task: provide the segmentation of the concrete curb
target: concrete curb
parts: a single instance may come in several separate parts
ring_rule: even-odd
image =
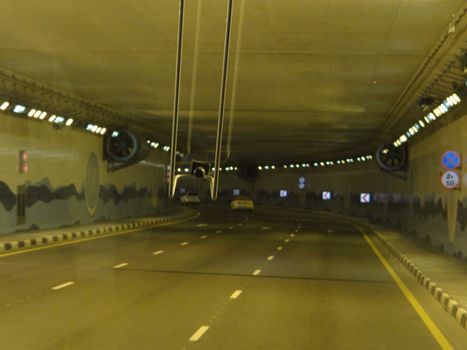
[[[384,239],[381,235],[376,232],[373,232],[391,253],[399,259],[404,265],[417,279],[422,286],[430,292],[433,297],[435,297],[445,310],[449,312],[466,331],[467,329],[467,310],[463,307],[447,293],[427,276],[416,266],[408,259],[396,248]]]
[[[98,228],[89,229],[80,231],[75,228],[70,228],[69,232],[60,233],[49,235],[40,236],[28,239],[0,243],[0,253],[10,252],[22,249],[53,244],[65,241],[74,240],[79,240],[85,238],[115,233],[131,229],[144,228],[155,226],[162,224],[170,223],[177,220],[187,219],[193,216],[194,212],[190,212],[179,215],[150,218],[138,219],[131,222],[115,224],[104,224]]]

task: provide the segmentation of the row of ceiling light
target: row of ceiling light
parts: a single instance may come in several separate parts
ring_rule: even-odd
[[[60,124],[64,124],[67,126],[72,126],[74,122],[73,118],[68,118],[60,116],[54,114],[50,115],[45,111],[39,110],[41,109],[29,108],[20,104],[13,104],[8,101],[3,101],[0,106],[0,111],[6,111],[8,110],[18,115],[23,115],[33,119],[42,120],[46,120],[51,123]]]
[[[232,171],[237,171],[238,169],[238,167],[236,166],[229,166],[222,168],[222,167],[218,170],[223,171],[229,172]],[[190,168],[177,168],[177,172],[180,173],[188,173],[191,171]],[[212,169],[214,172],[215,168],[215,167],[213,167]]]
[[[73,118],[69,118],[53,114],[50,115],[45,111],[38,109],[28,107],[21,104],[16,104],[6,100],[0,101],[0,111],[9,111],[19,116],[26,116],[33,119],[40,120],[46,120],[51,123],[56,124],[62,124],[70,127],[76,124]],[[84,126],[84,130],[91,133],[102,136],[106,134],[108,128],[95,124],[89,123]],[[152,140],[147,140],[147,142],[151,148],[156,149],[159,147],[159,143]],[[166,152],[170,152],[170,146],[163,146],[162,149]],[[116,132],[118,137],[118,132],[114,131],[112,135],[114,135]]]
[[[460,103],[461,99],[457,93],[454,93],[449,96],[439,105],[435,108],[429,113],[412,126],[393,143],[395,147],[401,146],[402,144],[406,142],[423,128],[425,128],[429,124],[435,121],[449,111],[449,109]]]
[[[340,165],[349,164],[357,162],[364,162],[373,159],[373,155],[364,155],[356,157],[339,160],[325,161],[315,162],[312,164],[308,163],[296,164],[285,164],[280,166],[272,165],[264,165],[258,166],[258,170],[262,171],[265,170],[292,169],[308,168],[315,167],[322,167]]]

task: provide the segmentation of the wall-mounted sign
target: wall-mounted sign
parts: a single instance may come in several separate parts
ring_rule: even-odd
[[[461,157],[459,153],[454,151],[447,151],[442,155],[441,159],[441,163],[444,168],[448,170],[451,170],[456,169],[461,167]]]
[[[326,201],[332,200],[331,199],[331,192],[327,191],[323,191],[322,194],[322,199]]]
[[[240,189],[234,189],[233,192],[234,197],[235,196],[239,196],[240,194]]]
[[[19,153],[19,172],[20,174],[24,174],[28,173],[29,169],[28,160],[29,162],[29,154],[24,150],[20,150]]]
[[[305,183],[299,183],[299,187],[300,189],[304,189],[306,187]]]
[[[442,185],[447,189],[456,189],[460,187],[460,177],[458,173],[454,171],[448,171],[444,172],[441,178]]]
[[[361,193],[360,196],[360,203],[366,204],[371,202],[371,194],[369,193]]]
[[[288,191],[286,190],[280,190],[280,194],[279,192],[281,198],[286,198],[288,195]]]

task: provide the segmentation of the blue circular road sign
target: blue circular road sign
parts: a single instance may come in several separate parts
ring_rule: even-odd
[[[442,156],[441,160],[442,166],[446,169],[450,170],[458,168],[461,166],[461,158],[460,154],[454,151],[446,151]]]

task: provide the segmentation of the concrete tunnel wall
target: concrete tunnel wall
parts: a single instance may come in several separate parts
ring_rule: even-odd
[[[409,166],[405,180],[389,175],[381,171],[373,161],[333,167],[289,170],[261,171],[257,180],[253,183],[240,180],[233,174],[224,174],[221,182],[222,194],[226,200],[232,197],[232,189],[238,188],[252,195],[257,203],[299,207],[345,213],[363,217],[398,228],[448,253],[467,261],[467,174],[465,170],[467,163],[467,112],[460,116],[444,121],[435,127],[413,138],[409,144]],[[447,150],[454,150],[460,153],[463,159],[463,168],[458,172],[461,176],[461,188],[457,190],[447,190],[442,187],[440,179],[443,168],[441,164],[441,156]],[[373,201],[369,204],[361,204],[359,196],[362,191],[372,193]],[[322,191],[331,191],[334,198],[330,201],[323,201],[321,197]],[[300,190],[298,186],[300,177],[306,178],[306,189]],[[278,192],[283,189],[288,190],[289,198],[280,198]]]
[[[34,228],[53,228],[76,224],[87,224],[105,220],[151,215],[165,207],[165,165],[168,161],[168,153],[152,149],[148,158],[140,164],[112,173],[107,173],[107,162],[103,160],[102,137],[67,127],[58,128],[45,121],[27,120],[13,117],[0,113],[0,152],[2,161],[0,165],[0,234]],[[19,186],[24,186],[25,196],[25,222],[17,224],[18,190]],[[29,170],[27,174],[19,174],[19,150],[25,150],[29,156]]]

